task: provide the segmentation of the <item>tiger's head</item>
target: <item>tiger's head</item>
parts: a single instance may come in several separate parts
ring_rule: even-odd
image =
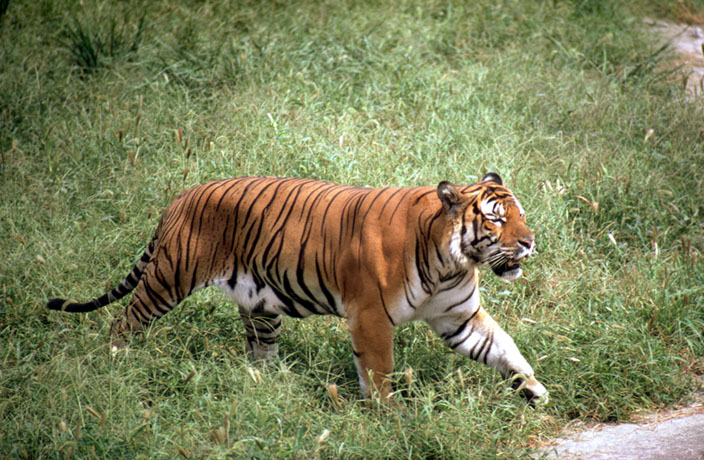
[[[479,183],[459,189],[445,180],[438,185],[437,194],[449,219],[450,227],[449,249],[452,256],[461,267],[473,264],[489,266],[497,276],[506,281],[513,281],[522,275],[520,263],[534,252],[534,234],[527,226],[523,209],[513,194],[505,187],[499,174],[489,173]]]

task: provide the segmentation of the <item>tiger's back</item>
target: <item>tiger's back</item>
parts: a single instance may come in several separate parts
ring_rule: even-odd
[[[174,283],[183,287],[178,296],[183,298],[195,290],[210,285],[217,285],[245,310],[257,309],[298,317],[319,314],[346,316],[343,299],[350,301],[359,290],[360,279],[345,275],[367,273],[380,283],[389,286],[397,284],[402,266],[410,261],[398,260],[406,254],[404,231],[411,202],[423,208],[422,198],[435,194],[433,187],[373,189],[343,186],[311,180],[247,177],[213,182],[189,190],[175,199],[167,210],[155,235],[158,242],[153,257],[175,276]],[[167,275],[163,269],[157,272],[163,280]]]

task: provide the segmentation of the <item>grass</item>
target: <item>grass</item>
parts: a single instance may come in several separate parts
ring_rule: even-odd
[[[97,27],[92,27],[75,20],[73,25],[68,25],[63,32],[63,46],[72,57],[75,64],[79,70],[85,73],[94,72],[107,65],[107,60],[116,58],[135,53],[138,49],[141,37],[144,31],[145,19],[143,15],[133,36],[128,36],[124,30],[124,26],[119,28],[114,18],[110,21],[99,21]],[[100,30],[106,28],[105,33]]]
[[[616,421],[687,400],[704,368],[704,265],[704,174],[704,116],[666,69],[667,56],[641,28],[641,19],[616,1],[586,2],[571,1],[383,2],[82,2],[12,2],[0,21],[0,336],[0,453],[13,458],[194,458],[525,458],[532,447],[574,420]],[[144,249],[167,202],[184,188],[216,178],[253,174],[291,175],[373,186],[472,182],[488,170],[497,170],[520,198],[537,235],[538,255],[524,268],[524,277],[510,286],[487,274],[483,280],[483,304],[514,338],[551,392],[552,404],[535,409],[526,406],[493,371],[450,353],[424,324],[410,324],[396,330],[396,387],[403,395],[397,408],[377,408],[361,402],[345,322],[330,318],[285,321],[281,340],[282,360],[256,370],[243,357],[243,331],[234,308],[216,291],[200,291],[115,358],[104,349],[114,306],[82,317],[45,311],[45,300],[58,294],[85,300],[121,280]],[[660,1],[643,1],[643,11],[679,14]],[[333,383],[339,391],[336,401],[326,388]],[[81,60],[92,49],[96,62]]]

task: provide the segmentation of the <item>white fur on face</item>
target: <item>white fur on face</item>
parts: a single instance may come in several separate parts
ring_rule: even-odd
[[[519,278],[522,274],[522,269],[520,268],[516,268],[516,269],[505,272],[504,273],[500,275],[500,280],[501,279],[507,282],[511,282],[514,281]]]
[[[505,221],[505,210],[504,206],[500,202],[490,200],[486,200],[481,203],[480,208],[481,212],[485,218],[489,220],[496,225],[502,225]]]

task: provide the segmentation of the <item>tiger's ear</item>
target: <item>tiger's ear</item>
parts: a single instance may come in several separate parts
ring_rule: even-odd
[[[452,215],[455,216],[459,209],[462,200],[458,191],[454,185],[447,181],[441,181],[437,188],[437,194],[442,203],[445,210]]]
[[[501,178],[498,174],[493,172],[489,172],[483,177],[482,181],[489,182],[493,182],[498,184],[499,185],[503,185],[503,182]]]

